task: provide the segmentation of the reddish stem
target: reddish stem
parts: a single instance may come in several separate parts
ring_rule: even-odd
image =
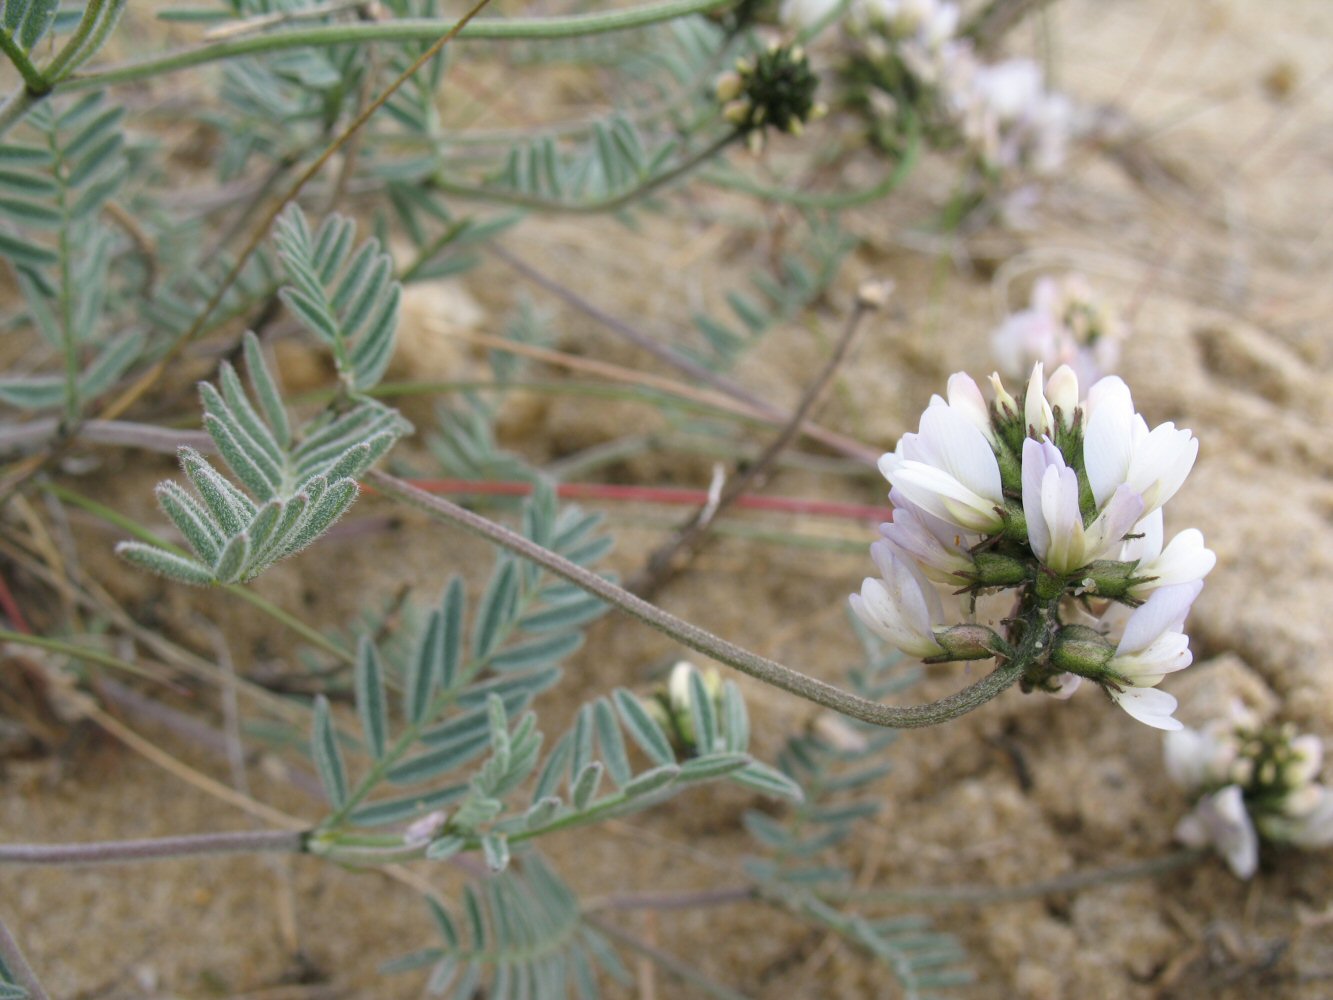
[[[3,573],[0,573],[0,609],[10,621],[15,631],[24,634],[32,634],[32,628],[27,622],[11,590]]]

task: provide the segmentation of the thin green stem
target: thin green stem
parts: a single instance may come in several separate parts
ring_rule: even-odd
[[[619,210],[668,185],[712,159],[728,145],[744,134],[733,129],[669,169],[628,190],[614,196],[587,202],[567,202],[499,189],[454,183],[437,177],[430,180],[431,188],[460,198],[480,200],[513,206],[533,211],[573,214],[604,214]]]
[[[297,48],[356,45],[378,42],[433,41],[449,29],[452,22],[434,19],[403,19],[383,22],[326,25],[282,31],[206,44],[69,78],[54,84],[57,92],[100,87],[139,80],[226,59]],[[458,33],[461,40],[517,41],[580,37],[643,27],[730,6],[735,0],[669,0],[632,9],[557,17],[488,19],[474,21]]]
[[[258,830],[130,840],[59,844],[0,844],[0,865],[39,866],[98,865],[241,853],[305,853],[307,835],[304,831]]]
[[[34,95],[44,95],[49,88],[46,80],[7,30],[0,29],[0,52],[10,60],[22,77],[25,90]]]
[[[61,640],[8,630],[0,629],[0,643],[9,642],[63,654],[75,658],[97,663],[131,674],[147,678],[159,682],[163,680],[161,676],[113,655],[74,643]]]
[[[16,90],[8,96],[0,107],[0,136],[4,135],[11,127],[26,116],[29,110],[43,98],[36,96],[25,86]]]
[[[842,210],[861,206],[881,199],[897,188],[917,164],[921,144],[919,136],[913,135],[909,144],[892,172],[876,185],[860,191],[832,193],[813,193],[789,190],[762,185],[745,177],[735,170],[709,172],[701,175],[701,181],[725,189],[735,190],[771,201],[794,205],[798,207],[825,210]]]
[[[52,60],[42,71],[43,80],[54,81],[60,79],[62,73],[84,49],[85,44],[92,35],[108,3],[108,0],[90,0],[75,31],[62,48]]]
[[[355,654],[329,639],[318,631],[283,609],[264,598],[252,590],[240,584],[222,584],[221,588],[236,597],[254,606],[273,619],[299,635],[309,643],[348,665],[354,665],[356,661]]]
[[[924,705],[893,707],[871,701],[749,651],[665,611],[563,557],[498,524],[380,471],[371,471],[366,478],[380,492],[461,527],[535,563],[690,648],[778,688],[825,707],[872,724],[889,728],[916,728],[943,723],[972,711],[994,698],[1020,679],[1021,661],[1006,662],[980,680],[949,697]]]
[[[16,982],[26,990],[29,1000],[50,1000],[50,996],[43,987],[25,957],[18,943],[2,920],[0,920],[0,958],[15,978]]]
[[[66,174],[62,153],[56,138],[56,130],[54,124],[49,134],[49,144],[53,159],[53,174],[57,181],[57,206],[62,217],[57,244],[59,264],[58,311],[65,366],[65,406],[64,429],[72,431],[78,422],[80,408],[79,389],[80,359],[73,315],[74,311],[69,233],[70,221],[67,205],[68,192],[64,178]]]

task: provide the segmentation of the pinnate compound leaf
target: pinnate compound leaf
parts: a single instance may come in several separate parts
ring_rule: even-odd
[[[387,747],[388,731],[386,696],[382,664],[375,643],[368,637],[362,637],[358,650],[354,676],[356,705],[367,747],[373,759],[378,760],[384,756]]]
[[[615,704],[629,734],[644,752],[655,764],[662,765],[674,764],[676,758],[666,734],[645,708],[637,696],[624,689],[617,689],[612,693]]]
[[[348,790],[346,773],[332,720],[328,700],[321,694],[315,702],[311,748],[313,758],[323,786],[334,810],[341,809],[347,800]]]
[[[115,553],[126,560],[163,576],[193,585],[207,585],[217,582],[211,569],[188,557],[177,555],[155,546],[137,542],[121,542],[116,546]]]

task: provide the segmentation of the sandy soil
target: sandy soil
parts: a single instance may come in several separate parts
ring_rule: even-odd
[[[1168,530],[1197,524],[1220,559],[1191,618],[1196,667],[1168,681],[1187,723],[1200,723],[1235,694],[1325,736],[1333,734],[1333,676],[1326,600],[1333,589],[1330,293],[1324,280],[1333,251],[1332,13],[1325,3],[1078,1],[1058,5],[1049,28],[1055,79],[1081,102],[1111,106],[1142,139],[1117,157],[1089,150],[1048,190],[1029,231],[991,231],[947,245],[922,237],[920,225],[946,185],[942,165],[926,162],[901,196],[848,220],[863,243],[810,323],[774,332],[738,373],[764,395],[790,405],[836,331],[852,291],[865,276],[893,277],[899,293],[844,369],[820,420],[883,449],[891,446],[950,372],[980,358],[1003,301],[1017,305],[1036,268],[1070,265],[1086,272],[1132,317],[1135,330],[1121,368],[1147,418],[1191,427],[1202,443],[1197,470],[1168,510]],[[377,964],[429,942],[429,925],[415,891],[382,875],[346,873],[312,861],[237,861],[2,874],[0,903],[56,997],[417,997],[420,978],[376,979]],[[842,855],[869,886],[1019,885],[1054,875],[1164,855],[1186,803],[1162,773],[1160,739],[1088,691],[1066,703],[1012,692],[961,722],[903,737],[892,748],[883,819]],[[936,922],[965,941],[978,982],[955,995],[973,998],[1272,998],[1311,1000],[1333,993],[1333,864],[1327,854],[1273,855],[1253,882],[1240,883],[1214,860],[1163,876],[1025,901],[937,910]],[[871,565],[867,558],[723,540],[658,597],[666,607],[757,651],[830,677],[856,657],[842,603]],[[9,759],[0,773],[0,839],[40,841],[248,828],[247,817],[83,727],[65,753],[36,760]],[[715,300],[763,248],[736,241],[716,223],[669,223],[646,215],[635,232],[609,222],[529,221],[513,247],[606,308],[662,332],[687,321],[688,303]],[[890,977],[854,952],[763,908],[628,917],[627,927],[756,999],[895,996]],[[331,625],[409,581],[432,593],[448,571],[478,576],[490,561],[484,546],[404,515],[390,531],[376,530],[388,507],[365,499],[353,517],[368,528],[333,539],[259,580],[262,595]],[[750,797],[722,789],[697,793],[615,826],[551,841],[553,863],[582,892],[710,885],[722,877],[699,853],[733,866],[750,845],[737,819]],[[177,589],[119,567],[107,552],[112,536],[76,520],[86,573],[201,652],[211,642],[192,614],[203,609],[226,633],[239,670],[262,671],[292,654],[290,638],[234,600]],[[463,293],[477,303],[471,325],[486,330],[512,305],[513,276],[491,263],[409,309],[400,368],[426,378],[479,365],[438,318]],[[620,618],[605,619],[569,666],[570,682],[543,704],[546,731],[561,731],[573,705],[614,684],[635,684],[678,654],[664,639]],[[518,400],[505,415],[506,443],[538,459],[608,440],[651,409],[552,396]],[[150,486],[171,467],[111,458],[95,483],[102,501],[155,523]],[[746,682],[761,757],[815,713],[792,699]],[[705,484],[707,460],[656,452],[616,468],[626,482]],[[790,471],[772,491],[877,503],[882,486]],[[317,817],[317,805],[278,779],[265,751],[251,772],[256,797],[299,818]],[[557,309],[566,347],[650,369],[649,361]],[[616,510],[616,569],[631,572],[663,535]],[[171,733],[135,721],[172,753],[225,782],[226,764]],[[936,668],[917,695],[940,696],[964,682],[962,668]],[[649,997],[697,996],[660,974]],[[790,527],[857,538],[860,528],[792,523]],[[1035,42],[1027,28],[1011,39],[1017,51]],[[314,588],[335,572],[337,588]]]

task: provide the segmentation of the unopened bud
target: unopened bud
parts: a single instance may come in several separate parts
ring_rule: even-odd
[[[1131,588],[1145,581],[1145,577],[1135,577],[1137,563],[1108,560],[1101,560],[1091,563],[1083,572],[1081,585],[1084,592],[1091,595],[1114,599],[1122,599],[1128,596]]]
[[[720,76],[715,85],[715,93],[717,98],[721,103],[726,104],[740,96],[744,88],[744,82],[740,74],[734,71],[730,71]]]
[[[993,552],[982,551],[973,556],[975,569],[969,578],[976,588],[993,588],[1017,586],[1027,580],[1029,572],[1028,565],[1020,559]]]
[[[976,624],[960,624],[952,626],[933,629],[937,643],[946,651],[943,655],[931,657],[930,661],[980,660],[992,657],[1006,648],[1006,643],[989,627]]]
[[[874,279],[863,282],[857,289],[857,300],[860,306],[868,310],[877,310],[884,307],[894,290],[895,284],[892,280],[882,280]]]
[[[1115,646],[1105,637],[1091,628],[1080,625],[1066,625],[1057,632],[1051,649],[1051,663],[1062,671],[1093,678],[1105,673],[1115,653]]]

